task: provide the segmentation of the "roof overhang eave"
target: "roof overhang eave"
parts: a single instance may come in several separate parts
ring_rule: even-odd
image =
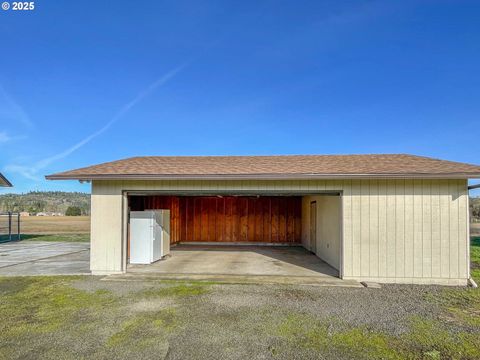
[[[10,181],[4,176],[0,173],[0,186],[3,187],[13,187],[12,183],[10,183]]]
[[[480,178],[480,173],[443,173],[439,174],[425,173],[408,173],[402,174],[385,174],[222,174],[200,175],[182,175],[178,174],[166,175],[134,174],[102,174],[68,175],[56,174],[44,176],[48,180],[77,180],[82,181],[105,180],[316,180],[314,179],[323,180],[358,179],[469,179]]]

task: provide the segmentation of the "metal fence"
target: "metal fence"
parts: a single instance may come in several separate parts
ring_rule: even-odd
[[[6,213],[0,213],[0,242],[6,242],[16,240],[21,240],[20,225],[20,213],[8,212]]]

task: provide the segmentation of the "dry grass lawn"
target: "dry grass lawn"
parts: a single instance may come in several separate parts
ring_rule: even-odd
[[[31,216],[29,217],[21,217],[21,230],[22,234],[49,234],[72,233],[90,233],[90,216],[66,216],[62,217],[50,216]]]

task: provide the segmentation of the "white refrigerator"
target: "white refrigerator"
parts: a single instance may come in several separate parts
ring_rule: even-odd
[[[170,253],[170,210],[148,210],[144,211],[130,211],[130,264],[150,264],[161,259]]]

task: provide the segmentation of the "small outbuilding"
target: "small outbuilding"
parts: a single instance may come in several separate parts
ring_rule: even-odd
[[[10,182],[5,176],[0,173],[0,187],[11,187],[13,186]]]
[[[125,273],[128,267],[129,241],[129,211],[167,209],[171,212],[170,236],[171,244],[263,245],[301,246],[315,254],[337,271],[339,278],[387,283],[466,285],[470,277],[469,254],[469,211],[468,178],[480,178],[480,166],[404,154],[371,155],[236,156],[134,157],[46,176],[53,181],[74,179],[92,182],[91,211],[91,269],[93,274]]]

